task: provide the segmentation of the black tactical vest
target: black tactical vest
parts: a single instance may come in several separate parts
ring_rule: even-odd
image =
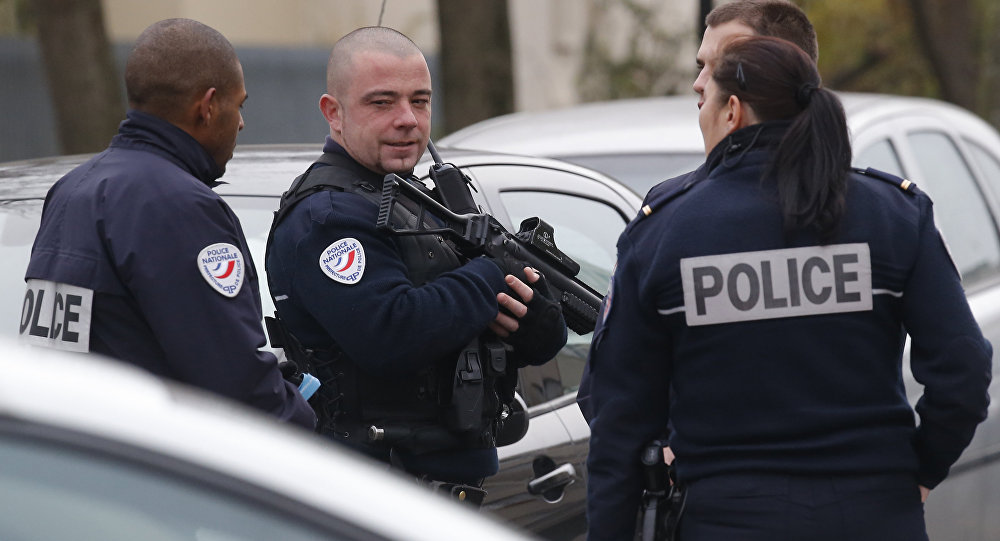
[[[507,368],[504,346],[487,331],[484,337],[451,356],[421,370],[416,377],[394,378],[374,377],[364,372],[336,346],[326,351],[304,350],[293,353],[285,343],[286,354],[320,379],[322,386],[311,401],[320,418],[319,431],[355,445],[399,446],[416,453],[455,448],[493,447],[500,413],[513,398],[516,370]],[[282,197],[267,243],[269,250],[274,230],[295,204],[320,191],[331,190],[357,194],[379,206],[383,179],[341,154],[326,153],[292,184]],[[413,284],[419,286],[461,265],[464,259],[449,242],[437,235],[400,235],[393,238]],[[394,223],[416,226],[417,215],[402,205],[395,205]],[[286,331],[294,337],[295,329],[285,327]],[[433,194],[417,181],[413,180],[424,191]]]

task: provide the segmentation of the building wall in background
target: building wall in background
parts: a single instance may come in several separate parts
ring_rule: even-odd
[[[174,17],[184,17],[201,21],[218,30],[235,44],[262,47],[328,47],[343,35],[360,26],[375,26],[378,22],[382,4],[380,0],[144,0],[102,0],[108,31],[112,40],[126,42],[132,41],[144,28],[157,20]],[[406,34],[426,51],[435,52],[438,46],[435,0],[386,0],[382,23]]]
[[[120,73],[132,42],[151,22],[172,17],[193,18],[217,29],[233,42],[243,64],[249,98],[245,111],[246,128],[238,139],[241,144],[321,142],[328,129],[318,112],[318,101],[325,87],[325,66],[330,47],[337,39],[357,27],[377,24],[383,2],[378,0],[130,0],[103,0],[106,28],[114,45]],[[572,105],[582,101],[580,90],[581,72],[587,40],[597,35],[617,56],[629,55],[629,41],[635,22],[601,0],[509,0],[515,73],[516,110],[542,110]],[[0,161],[58,154],[54,121],[37,45],[33,39],[4,37],[10,2],[0,2]],[[435,0],[387,0],[382,23],[409,35],[428,57],[433,79],[437,80],[438,32]],[[667,32],[694,36],[696,2],[689,0],[639,0],[655,11],[656,24]],[[682,47],[664,53],[676,57],[678,65],[693,66],[697,40],[690,36]]]

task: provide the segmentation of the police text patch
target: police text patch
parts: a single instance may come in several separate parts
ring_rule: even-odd
[[[692,326],[788,317],[872,310],[872,282],[869,246],[865,243],[834,245],[727,254],[681,259],[680,265],[687,325]]]
[[[19,337],[22,342],[73,352],[88,352],[92,315],[93,291],[89,289],[50,281],[30,279],[27,283],[26,293],[23,299],[19,331]]]
[[[360,281],[364,273],[366,263],[365,252],[360,242],[353,238],[345,238],[332,243],[320,254],[319,263],[321,271],[334,281],[345,284],[352,285]]]
[[[226,243],[216,243],[205,248],[198,254],[197,259],[198,268],[206,281],[213,289],[227,297],[235,297],[239,292],[245,280],[245,268],[242,254],[236,246]]]

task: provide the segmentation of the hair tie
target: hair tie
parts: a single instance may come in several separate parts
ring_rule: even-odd
[[[813,92],[817,90],[817,86],[810,83],[805,83],[798,87],[796,94],[796,100],[800,108],[806,108],[810,103]]]

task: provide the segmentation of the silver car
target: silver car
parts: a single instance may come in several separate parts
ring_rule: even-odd
[[[490,518],[426,490],[317,436],[282,425],[261,414],[191,388],[167,383],[128,364],[23,346],[0,339],[0,535],[0,539],[30,541],[70,540],[117,541],[151,540],[170,541],[296,541],[398,539],[432,541],[467,538],[513,541],[528,538]]]
[[[912,180],[934,198],[936,218],[963,278],[969,301],[984,332],[994,346],[994,380],[1000,363],[1000,206],[1000,136],[994,128],[966,110],[937,100],[882,95],[841,93],[853,142],[855,166],[877,168]],[[698,119],[697,99],[692,95],[596,103],[555,111],[506,115],[474,124],[440,140],[451,147],[522,153],[559,158],[606,172],[642,195],[658,182],[696,168],[705,159]],[[1000,426],[998,385],[992,386],[991,417],[979,428],[973,442],[952,469],[950,477],[932,492],[925,509],[931,539],[1000,540],[1000,498]],[[908,376],[908,390],[912,400],[920,395],[920,390]]]
[[[591,337],[570,333],[568,345],[547,365],[522,369],[519,388],[530,421],[526,437],[514,444],[500,448],[500,474],[487,480],[484,509],[510,523],[551,539],[578,537],[584,533],[585,463],[590,433],[574,401]],[[454,151],[441,147],[443,159],[460,167],[473,180],[478,203],[511,230],[526,217],[540,216],[554,227],[556,245],[582,265],[579,277],[598,291],[605,291],[615,259],[615,240],[639,207],[639,196],[598,172],[555,160],[488,153]],[[73,156],[0,164],[0,335],[15,336],[24,292],[23,277],[40,216],[43,197],[51,184],[89,156]],[[264,243],[281,193],[322,152],[318,146],[240,146],[227,167],[226,184],[217,188],[240,218],[258,271],[263,272]],[[263,275],[260,280],[265,315],[274,311]],[[416,172],[428,172],[429,159],[417,166]]]

